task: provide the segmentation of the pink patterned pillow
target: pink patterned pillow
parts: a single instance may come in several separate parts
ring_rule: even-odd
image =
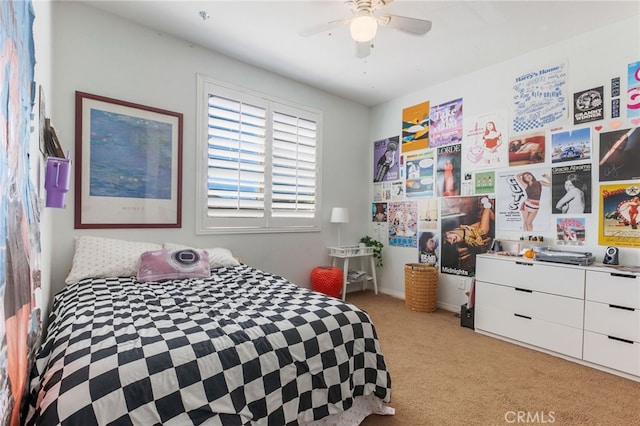
[[[208,255],[207,251],[188,248],[186,249],[170,250],[166,249],[146,252],[141,255],[137,276],[138,281],[142,282],[153,281],[159,281],[175,279],[196,278],[205,278],[210,277],[210,272]]]

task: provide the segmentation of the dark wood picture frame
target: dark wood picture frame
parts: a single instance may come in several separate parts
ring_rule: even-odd
[[[75,216],[74,225],[76,229],[105,228],[180,228],[182,216],[182,158],[183,114],[134,103],[76,91],[75,98],[76,119],[75,130]]]

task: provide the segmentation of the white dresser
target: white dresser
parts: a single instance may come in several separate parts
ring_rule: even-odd
[[[640,277],[633,274],[587,270],[586,275],[583,360],[626,372],[636,376],[640,376]]]
[[[640,276],[603,267],[586,267],[534,261],[529,259],[495,255],[478,255],[476,267],[475,315],[475,328],[478,332],[536,349],[629,378],[640,381]]]

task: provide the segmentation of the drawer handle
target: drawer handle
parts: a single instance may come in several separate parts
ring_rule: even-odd
[[[633,344],[634,342],[630,340],[625,339],[612,336],[608,336],[609,339],[622,342],[624,343]]]
[[[634,275],[630,275],[619,273],[610,273],[611,276],[617,277],[628,278],[634,279],[637,277]]]
[[[532,318],[532,317],[519,314],[515,313],[514,312],[514,316],[522,318],[531,320]]]
[[[515,287],[514,289],[517,291],[529,293],[533,293],[533,291],[528,289],[524,289]]]
[[[533,264],[531,263],[516,261],[515,263],[518,265],[529,266],[533,266]]]
[[[634,312],[636,310],[633,308],[617,305],[609,304],[609,307],[612,308],[625,310]]]

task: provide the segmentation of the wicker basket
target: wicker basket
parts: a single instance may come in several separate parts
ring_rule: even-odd
[[[431,312],[436,311],[437,301],[438,272],[437,267],[419,263],[410,263],[405,265],[405,304],[407,308],[413,311],[426,312]]]

